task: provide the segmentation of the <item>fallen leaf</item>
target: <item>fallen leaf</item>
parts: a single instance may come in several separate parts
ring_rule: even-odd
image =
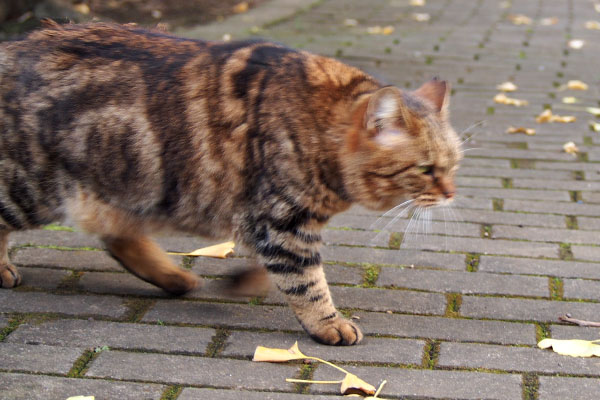
[[[395,29],[393,26],[387,26],[382,29],[382,34],[385,35],[389,35],[393,33]]]
[[[248,2],[244,1],[237,4],[233,7],[233,12],[236,13],[244,13],[248,11],[249,7],[249,6]]]
[[[269,348],[261,346],[257,346],[252,361],[259,362],[283,362],[293,360],[303,359],[308,358],[299,351],[297,340],[289,349],[285,349]]]
[[[90,13],[90,8],[87,4],[83,3],[81,3],[73,5],[73,9],[78,12],[82,14],[87,15]]]
[[[579,80],[569,80],[566,85],[566,89],[573,90],[584,90],[582,91],[588,90],[588,85],[585,83]]]
[[[355,374],[347,373],[345,377],[341,383],[341,392],[344,396],[349,393],[347,392],[360,391],[366,394],[371,395],[375,394],[376,388],[368,383],[359,378]]]
[[[600,30],[600,22],[596,21],[587,21],[585,24],[585,28],[587,29],[594,30]]]
[[[83,396],[79,395],[81,396],[73,396],[66,399],[67,400],[95,400],[95,396]]]
[[[594,121],[590,121],[590,129],[595,132],[600,132],[600,123]]]
[[[512,134],[519,133],[523,133],[527,135],[534,135],[536,134],[536,130],[532,128],[518,127],[514,127],[510,126],[507,130],[506,133]]]
[[[556,17],[551,17],[547,18],[544,18],[540,20],[540,25],[547,26],[549,26],[557,24],[559,21],[560,20]]]
[[[574,142],[568,142],[563,145],[563,149],[566,153],[574,155],[576,155],[579,151],[578,147],[576,146]]]
[[[600,357],[600,345],[594,343],[600,341],[600,340],[591,341],[574,339],[570,340],[548,339],[544,339],[538,343],[538,347],[544,349],[551,347],[557,353],[563,355],[568,355],[574,357],[587,357],[596,356]]]
[[[230,254],[234,252],[235,242],[227,242],[207,247],[195,250],[189,253],[172,252],[168,252],[168,254],[184,256],[201,256],[217,258],[226,258]]]
[[[344,25],[346,26],[353,27],[358,25],[358,21],[355,19],[351,19],[349,18],[344,20]]]
[[[508,18],[513,24],[518,25],[529,25],[532,23],[532,19],[522,14],[515,14],[513,15],[509,15]]]
[[[538,116],[536,118],[536,122],[540,123],[553,122],[567,123],[574,122],[576,121],[576,117],[572,116],[562,116],[554,115],[550,109],[547,109]]]
[[[418,22],[426,22],[430,20],[430,15],[426,13],[413,13],[412,15],[412,19]]]
[[[568,46],[574,49],[580,49],[584,46],[585,42],[584,40],[578,39],[573,39],[568,42]]]
[[[577,99],[577,98],[571,96],[569,97],[563,97],[562,99],[562,103],[567,104],[574,104],[580,102]]]
[[[411,6],[425,6],[425,0],[411,0],[410,3]]]
[[[227,42],[231,41],[232,37],[231,34],[227,33],[223,35],[222,38],[223,41]]]
[[[523,106],[527,106],[529,101],[512,98],[507,97],[504,93],[500,93],[495,96],[493,100],[497,103],[509,105],[513,105],[519,107]]]
[[[594,8],[596,12],[600,13],[600,3],[596,3],[595,5],[594,3]]]
[[[496,86],[497,89],[504,92],[512,92],[517,90],[519,88],[513,83],[508,81],[506,82],[505,82]]]
[[[585,109],[588,113],[592,114],[597,117],[600,117],[600,108],[592,107],[588,107]]]
[[[367,32],[370,34],[375,35],[389,35],[395,31],[393,30],[395,30],[393,26],[387,26],[383,27],[379,26],[375,26],[367,28]]]

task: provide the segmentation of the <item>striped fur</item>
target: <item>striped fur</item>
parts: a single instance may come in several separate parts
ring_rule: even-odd
[[[452,178],[460,157],[456,135],[447,122],[447,85],[433,80],[412,94],[381,85],[363,72],[331,59],[261,41],[223,43],[183,39],[131,26],[100,24],[60,26],[50,22],[23,40],[0,44],[0,254],[0,287],[15,287],[21,278],[6,256],[7,233],[65,219],[101,236],[111,254],[136,275],[173,293],[183,293],[199,285],[199,278],[175,266],[147,236],[162,230],[182,231],[215,238],[235,236],[236,240],[254,250],[273,280],[287,298],[302,326],[318,341],[329,344],[355,344],[362,339],[361,331],[351,322],[339,317],[331,299],[320,258],[321,230],[330,217],[356,203],[375,209],[387,209],[408,196],[427,206],[453,197]]]

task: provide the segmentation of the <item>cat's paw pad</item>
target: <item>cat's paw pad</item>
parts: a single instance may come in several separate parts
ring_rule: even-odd
[[[10,288],[18,286],[21,282],[21,276],[16,267],[10,264],[0,265],[0,288]]]
[[[310,333],[311,337],[316,341],[323,344],[332,345],[354,345],[359,343],[363,337],[361,330],[351,321],[347,319],[339,317],[337,317],[326,322],[315,331]]]

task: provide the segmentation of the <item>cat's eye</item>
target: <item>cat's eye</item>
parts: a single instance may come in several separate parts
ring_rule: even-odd
[[[433,175],[434,169],[434,167],[432,166],[422,166],[418,167],[419,172],[426,175]]]

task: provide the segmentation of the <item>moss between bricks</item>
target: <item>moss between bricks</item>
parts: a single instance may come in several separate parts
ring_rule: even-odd
[[[480,255],[475,253],[469,253],[467,254],[466,255],[466,267],[468,272],[476,272],[478,269],[480,261]]]
[[[67,375],[67,377],[76,378],[82,377],[87,369],[88,366],[92,360],[100,354],[90,350],[86,350],[82,356],[77,359]]]
[[[314,363],[308,360],[308,362],[301,367],[298,379],[309,380],[313,379],[314,372],[318,366]],[[304,383],[295,383],[294,386],[295,387],[294,392],[302,394],[308,394],[309,392],[310,384]]]
[[[221,353],[225,348],[226,342],[230,335],[230,330],[222,328],[218,328],[215,334],[212,339],[211,343],[207,346],[206,355],[208,357],[215,357]]]
[[[4,328],[0,330],[0,342],[4,341],[5,338],[11,333],[15,330],[24,322],[25,318],[22,316],[18,316],[13,318],[9,319],[9,324]]]
[[[444,316],[451,318],[455,318],[459,317],[460,309],[462,302],[462,295],[458,293],[447,293],[446,295],[447,303],[447,307]]]
[[[557,277],[553,277],[555,278],[549,278],[549,284],[550,296],[552,300],[563,300],[564,291],[563,284],[563,280]]]
[[[381,269],[379,266],[375,265],[369,265],[371,266],[366,266],[364,269],[364,276],[363,274],[364,281],[363,286],[366,287],[374,287],[378,278]]]
[[[560,243],[559,246],[559,257],[560,259],[570,261],[574,259],[570,244],[566,243]]]
[[[537,323],[535,324],[536,332],[536,341],[538,342],[544,339],[549,338],[551,337],[549,325],[546,323]]]
[[[574,230],[578,229],[578,224],[577,217],[573,215],[568,215],[565,217],[566,223],[566,225],[568,229],[574,229]]]
[[[403,233],[393,232],[390,236],[389,242],[388,244],[390,248],[395,249],[400,249],[401,244],[403,240]]]
[[[523,400],[537,400],[539,396],[539,380],[538,376],[526,372],[523,376]]]
[[[183,388],[182,386],[174,385],[175,386],[170,386],[165,389],[160,399],[161,400],[175,400],[180,394]]]
[[[434,369],[438,360],[440,351],[440,342],[436,340],[427,340],[424,350],[424,354],[422,364],[423,368],[430,369]]]

